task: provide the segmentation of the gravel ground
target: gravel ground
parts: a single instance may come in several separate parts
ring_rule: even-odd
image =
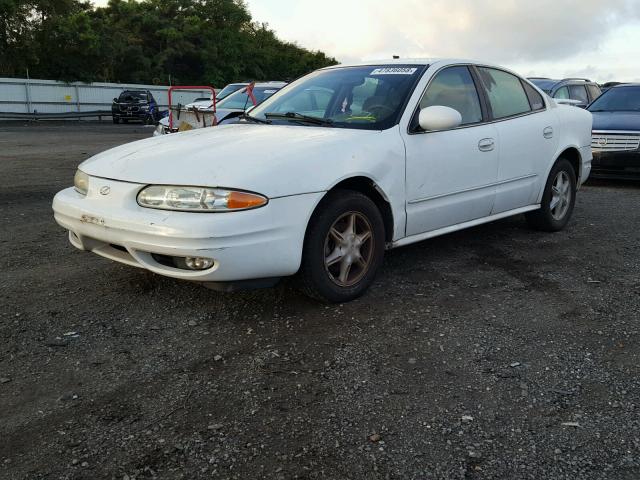
[[[1,271],[0,286],[0,478],[13,479],[442,479],[636,479],[640,477],[640,391],[638,345],[640,310],[640,185],[614,182],[588,185],[580,191],[573,219],[564,233],[548,234],[530,231],[519,216],[389,252],[375,284],[365,297],[346,305],[326,306],[307,299],[286,283],[272,289],[226,294],[157,276],[73,249],[49,208],[55,192],[69,185],[78,162],[102,150],[152,134],[143,126],[70,123],[0,124]]]

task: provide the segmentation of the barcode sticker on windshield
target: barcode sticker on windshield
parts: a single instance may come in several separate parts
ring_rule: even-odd
[[[417,70],[417,68],[405,67],[386,67],[384,68],[377,68],[372,71],[369,75],[410,75],[414,74]]]
[[[276,92],[278,90],[264,90],[264,93],[267,94],[271,94]]]

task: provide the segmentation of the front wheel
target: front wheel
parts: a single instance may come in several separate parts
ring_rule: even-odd
[[[337,303],[349,301],[361,296],[372,283],[383,259],[385,244],[385,232],[383,218],[375,203],[368,197],[358,192],[346,190],[330,192],[316,210],[310,222],[305,238],[300,275],[304,291],[310,296],[320,300]]]
[[[576,173],[568,160],[561,158],[556,163],[549,174],[543,195],[540,209],[526,214],[526,218],[528,222],[532,227],[540,230],[552,232],[562,230],[566,225],[570,219],[574,208],[576,195]]]

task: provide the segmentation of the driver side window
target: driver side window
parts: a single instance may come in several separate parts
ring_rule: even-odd
[[[431,106],[444,106],[452,108],[458,111],[462,117],[462,125],[477,123],[482,122],[482,113],[478,93],[474,82],[467,66],[453,66],[440,71],[431,82],[419,104],[421,109]]]

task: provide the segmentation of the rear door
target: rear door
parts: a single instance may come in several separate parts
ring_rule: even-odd
[[[542,97],[532,86],[511,73],[494,68],[478,67],[478,73],[487,96],[487,100],[497,132],[499,148],[499,162],[495,200],[492,211],[495,214],[535,204],[541,187],[547,179],[542,178],[556,149],[558,122],[554,113],[548,109]]]

